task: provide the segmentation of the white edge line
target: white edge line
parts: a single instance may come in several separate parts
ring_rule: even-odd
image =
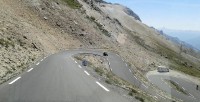
[[[35,65],[39,65],[40,63],[39,62]]]
[[[135,75],[134,77],[137,79],[137,77]]]
[[[104,86],[97,81],[95,82],[106,91],[109,92],[111,90],[109,90]]]
[[[87,71],[83,71],[89,76],[90,75]]]
[[[147,86],[143,84],[142,84],[146,89],[147,87]]]
[[[32,68],[27,71],[28,72],[29,72],[33,70],[33,68]]]
[[[21,78],[22,77],[19,77],[17,78],[8,84],[12,84]]]
[[[40,60],[43,61],[43,59]]]
[[[74,62],[77,63],[77,61]]]
[[[159,98],[157,96],[153,96],[157,99]]]
[[[156,94],[159,96],[165,99],[167,99],[165,97],[159,94]]]
[[[79,68],[83,68],[79,65],[78,64]]]
[[[128,70],[131,72],[132,72],[130,69]]]

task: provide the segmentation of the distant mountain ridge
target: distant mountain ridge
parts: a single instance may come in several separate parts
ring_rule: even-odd
[[[200,40],[199,42],[200,38],[200,31],[196,31],[182,30],[176,30],[166,29],[162,29],[164,33],[171,36],[176,37],[192,46],[197,49],[200,50]]]
[[[127,7],[125,7],[124,10],[127,14],[133,17],[137,20],[138,20],[142,22],[139,16],[135,13],[129,8]]]

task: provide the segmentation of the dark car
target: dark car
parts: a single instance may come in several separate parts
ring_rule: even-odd
[[[85,60],[83,60],[82,63],[83,66],[87,66],[88,62]]]
[[[103,56],[108,56],[108,53],[107,52],[103,52]]]

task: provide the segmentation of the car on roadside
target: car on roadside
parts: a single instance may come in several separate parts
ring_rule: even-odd
[[[103,56],[108,56],[108,53],[107,52],[103,52]]]
[[[157,71],[160,72],[169,72],[169,68],[168,68],[165,66],[158,66]]]

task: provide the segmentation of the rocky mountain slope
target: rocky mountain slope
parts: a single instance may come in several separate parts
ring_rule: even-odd
[[[129,62],[135,72],[134,73],[143,80],[145,81],[145,77],[143,75],[148,71],[156,69],[156,66],[163,65],[167,66],[173,69],[181,71],[193,76],[200,77],[200,60],[186,53],[181,53],[181,47],[168,40],[156,30],[142,23],[140,19],[136,14],[125,7],[118,4],[110,4],[100,0],[80,0],[76,1],[72,0],[0,0],[0,50],[0,57],[1,61],[0,68],[0,81],[1,83],[18,74],[25,70],[28,66],[36,61],[43,56],[64,50],[77,48],[92,49],[92,48],[99,49],[109,50],[117,53],[124,58],[126,62]]]

